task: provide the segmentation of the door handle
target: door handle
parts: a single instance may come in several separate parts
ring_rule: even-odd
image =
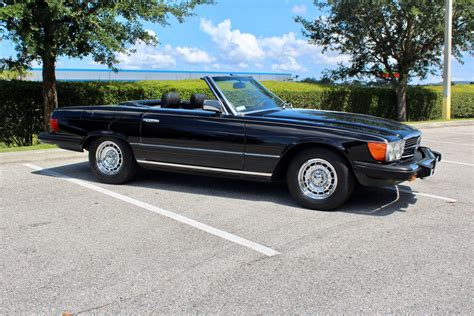
[[[150,123],[159,123],[160,121],[159,119],[147,118],[143,118],[143,122]]]

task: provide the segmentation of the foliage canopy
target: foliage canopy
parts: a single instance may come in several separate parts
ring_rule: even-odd
[[[434,73],[441,65],[441,54],[444,43],[444,28],[445,14],[444,1],[394,0],[355,1],[351,0],[330,0],[323,3],[315,0],[315,5],[325,12],[313,22],[297,16],[296,21],[302,24],[304,35],[308,37],[310,42],[324,47],[324,51],[333,50],[351,56],[349,65],[340,64],[338,69],[331,73],[336,80],[350,77],[376,77],[390,82],[397,92],[399,120],[406,120],[406,90],[409,79],[414,76],[424,78],[430,73]],[[463,51],[474,56],[474,12],[471,0],[455,0],[453,10],[453,55],[462,62]]]

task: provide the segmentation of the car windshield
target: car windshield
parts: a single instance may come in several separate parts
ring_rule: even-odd
[[[249,77],[239,77],[230,76],[226,77],[213,77],[213,80],[224,95],[227,100],[237,113],[245,114],[246,113],[265,110],[284,108],[284,102],[271,92],[264,87],[257,81]]]

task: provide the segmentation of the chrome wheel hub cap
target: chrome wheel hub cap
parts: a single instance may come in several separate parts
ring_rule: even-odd
[[[115,175],[120,169],[123,163],[123,158],[122,153],[118,145],[111,141],[105,141],[99,145],[96,151],[96,164],[98,168],[103,174],[110,175]]]
[[[318,159],[311,159],[305,162],[300,168],[298,174],[298,181],[301,191],[307,196],[312,199],[323,199],[327,198],[333,194],[337,186],[337,175],[333,166],[327,160],[316,158]]]

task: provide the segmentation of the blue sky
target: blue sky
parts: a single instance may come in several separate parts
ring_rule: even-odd
[[[283,72],[306,77],[320,77],[322,70],[336,67],[338,62],[347,62],[348,58],[333,52],[322,54],[320,47],[309,45],[301,33],[301,26],[292,19],[298,14],[310,19],[320,14],[311,0],[216,0],[217,4],[198,7],[195,11],[196,15],[188,18],[182,25],[173,19],[169,20],[172,25],[164,27],[154,24],[146,23],[145,28],[156,35],[161,43],[155,48],[138,43],[134,48],[138,51],[130,56],[122,54],[118,56],[120,61],[119,68],[124,69],[202,70],[223,71]],[[465,80],[474,81],[474,58],[466,56],[464,65],[453,62],[452,80]],[[82,60],[61,58],[57,66],[61,68],[106,68],[102,65],[96,64],[87,58]],[[0,45],[0,56],[5,57],[16,54],[11,43],[3,41]],[[441,82],[441,76],[431,76],[423,82]],[[414,83],[421,82],[415,79]]]

